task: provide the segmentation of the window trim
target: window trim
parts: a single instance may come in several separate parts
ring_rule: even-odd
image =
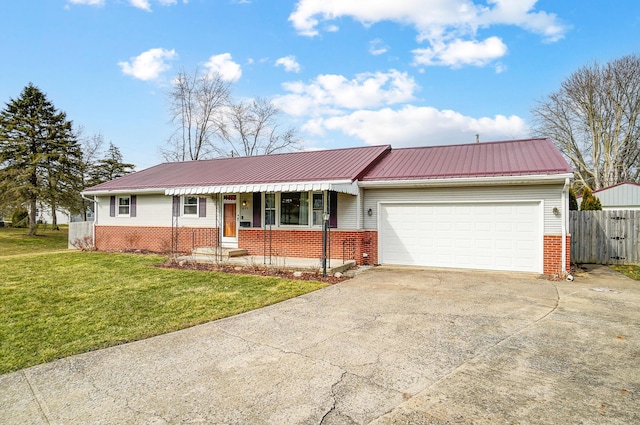
[[[271,226],[280,227],[279,216],[279,210],[278,206],[280,201],[279,193],[273,192],[263,192],[262,201],[262,214],[263,216],[261,222],[262,226],[266,227]],[[273,195],[274,199],[273,208],[267,208],[266,203],[267,195]],[[267,211],[273,211],[273,223],[269,224],[266,222],[267,218]]]
[[[306,218],[307,224],[282,224],[282,196],[280,196],[280,202],[275,205],[279,205],[279,210],[277,215],[279,219],[278,221],[281,227],[300,228],[309,228],[313,227],[310,223],[311,216],[310,199],[309,195],[312,191],[298,191],[294,192],[282,192],[281,195],[285,193],[290,194],[295,194],[293,193],[302,194],[307,194],[306,201],[306,207],[307,211]],[[297,217],[300,217],[299,213]],[[302,203],[299,204],[302,206]]]
[[[126,195],[128,196],[116,196],[116,216],[119,217],[131,217],[131,195]],[[126,200],[128,201],[126,205],[123,205],[119,202],[124,199],[128,199]],[[127,209],[127,213],[121,213],[121,209],[122,207],[126,207]]]
[[[185,195],[181,197],[181,215],[184,217],[199,217],[200,207],[200,200],[198,196],[190,195]],[[192,207],[195,206],[195,213],[187,213],[185,209],[188,207]],[[191,203],[187,205],[187,198],[191,198],[195,199],[195,204]]]
[[[316,227],[314,228],[322,227],[323,223],[322,222],[322,215],[320,224],[314,224],[314,211],[318,210],[315,206],[313,197],[316,195],[322,195],[322,205],[320,209],[322,214],[324,214],[326,210],[327,202],[326,195],[325,191],[315,191],[311,193],[311,216],[310,227]]]

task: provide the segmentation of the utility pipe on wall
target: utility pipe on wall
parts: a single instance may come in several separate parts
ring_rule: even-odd
[[[566,178],[564,186],[562,192],[562,213],[561,217],[562,221],[561,227],[562,231],[562,240],[561,244],[562,248],[561,261],[561,268],[563,276],[567,276],[568,272],[566,268],[566,254],[567,244],[566,244],[568,213],[568,189],[570,182],[569,178]]]

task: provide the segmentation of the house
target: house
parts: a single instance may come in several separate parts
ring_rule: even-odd
[[[593,194],[600,200],[603,210],[640,210],[640,184],[633,182],[623,182],[594,191]],[[577,198],[578,206],[583,201],[581,196]]]
[[[52,211],[51,207],[47,204],[39,203],[36,209],[36,219],[39,224],[52,224],[53,222]],[[58,225],[65,225],[69,224],[70,218],[70,214],[68,211],[61,208],[56,208],[56,220]]]
[[[330,231],[329,249],[331,258],[355,259],[359,264],[385,264],[518,271],[550,274],[563,273],[569,266],[568,190],[573,171],[549,139],[529,139],[475,144],[393,149],[389,145],[161,164],[87,189],[82,194],[95,200],[95,245],[98,250],[141,249],[155,251],[184,251],[203,246],[243,247],[251,255],[322,258],[323,215],[327,214]]]

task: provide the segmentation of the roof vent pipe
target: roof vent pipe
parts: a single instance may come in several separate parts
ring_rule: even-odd
[[[476,133],[475,138],[476,136],[476,143],[479,143],[479,133]]]

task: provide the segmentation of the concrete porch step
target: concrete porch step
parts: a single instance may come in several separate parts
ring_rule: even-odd
[[[191,255],[194,257],[203,257],[220,256],[224,258],[240,257],[245,256],[249,253],[246,249],[235,248],[203,247],[193,249]]]

